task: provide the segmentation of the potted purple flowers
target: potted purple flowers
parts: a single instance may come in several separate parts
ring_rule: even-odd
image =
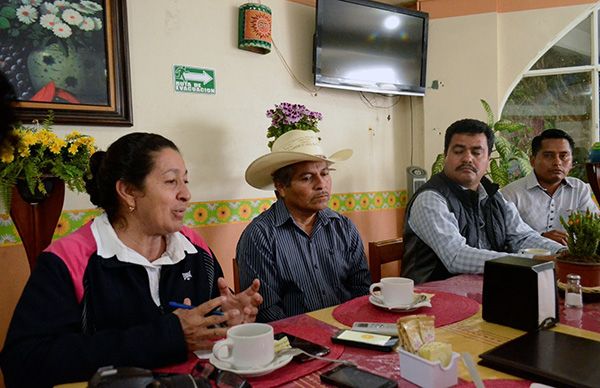
[[[311,130],[315,132],[319,132],[317,125],[318,121],[322,119],[322,114],[308,109],[303,105],[283,102],[274,106],[276,108],[267,110],[266,116],[272,120],[267,132],[267,138],[273,138],[267,143],[270,150],[274,142],[278,137],[287,132],[293,130]]]

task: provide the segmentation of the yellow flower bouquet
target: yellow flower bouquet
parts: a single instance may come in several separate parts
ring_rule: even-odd
[[[84,178],[89,172],[89,158],[96,150],[94,138],[74,131],[62,138],[56,135],[51,129],[53,122],[53,115],[51,111],[41,125],[31,127],[17,126],[5,138],[0,147],[0,198],[8,211],[10,204],[12,188],[21,180],[31,194],[47,194],[43,178],[50,177],[56,177],[64,181],[67,187],[71,190],[79,192],[85,192],[85,183]]]

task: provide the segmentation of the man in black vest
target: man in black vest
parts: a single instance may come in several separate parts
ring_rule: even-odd
[[[485,177],[494,143],[494,134],[488,125],[478,120],[464,119],[452,124],[446,131],[444,150],[445,160],[443,172],[435,175],[417,191],[408,204],[404,232],[405,251],[402,264],[402,276],[411,278],[417,283],[444,279],[460,273],[482,273],[485,261],[527,248],[541,248],[556,252],[565,247],[555,242],[543,237],[523,222],[513,204],[506,201],[498,191],[498,186]]]

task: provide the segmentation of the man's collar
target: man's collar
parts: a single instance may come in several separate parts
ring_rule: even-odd
[[[530,190],[534,188],[539,186],[541,189],[546,190],[539,182],[537,176],[533,170],[532,172],[525,177],[526,181],[526,189]],[[560,181],[561,185],[565,185],[569,187],[573,187],[571,183],[565,178],[563,178],[561,182]]]
[[[274,209],[275,226],[279,227],[285,223],[290,219],[292,219],[292,217],[284,203],[283,199],[277,199],[277,201],[272,205]]]
[[[275,226],[279,227],[284,224],[290,220],[294,222],[293,218],[286,206],[283,199],[279,199],[272,205],[274,208],[274,220]],[[320,220],[320,222],[327,223],[330,218],[339,218],[339,214],[329,208],[326,208],[317,212],[317,220]]]
[[[490,197],[494,196],[499,189],[499,185],[498,184],[493,182],[488,178],[484,176],[481,180],[480,183],[480,187],[484,187],[483,188],[489,197]]]

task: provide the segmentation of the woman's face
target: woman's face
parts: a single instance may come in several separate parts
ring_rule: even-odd
[[[182,228],[184,213],[190,202],[190,192],[188,188],[188,180],[186,167],[182,157],[178,152],[170,148],[164,148],[154,154],[154,165],[144,182],[143,190],[135,192],[135,197],[136,208],[134,212],[139,221],[138,225],[149,235],[164,235],[178,231]]]

